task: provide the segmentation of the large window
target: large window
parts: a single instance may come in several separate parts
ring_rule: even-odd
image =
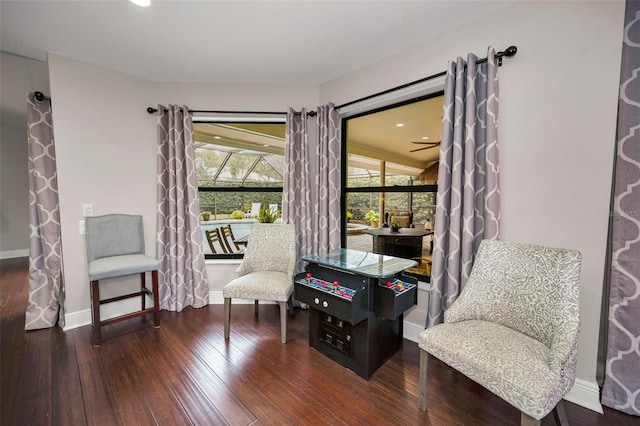
[[[242,242],[250,233],[252,225],[261,221],[278,221],[281,212],[284,160],[285,123],[239,123],[227,122],[205,123],[198,122],[193,124],[196,144],[196,161],[204,247],[207,258],[237,258],[243,255],[231,244],[225,245],[214,242],[212,251],[207,236],[207,231],[231,226],[234,240],[242,247]],[[268,214],[257,212],[256,207],[266,209]]]
[[[433,229],[437,187],[437,174],[436,170],[439,152],[443,98],[441,92],[424,98],[347,118],[343,121],[345,148],[344,203],[346,210],[344,247],[362,250],[372,250],[372,235],[365,233],[366,229],[390,225],[392,215],[409,216],[411,223],[401,222],[404,226]],[[426,268],[430,265],[431,236],[423,238],[423,261],[419,267]]]

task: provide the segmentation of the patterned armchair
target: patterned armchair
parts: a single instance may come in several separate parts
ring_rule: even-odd
[[[577,357],[579,322],[579,276],[581,257],[578,251],[496,241],[484,240],[481,244],[469,279],[460,296],[445,313],[444,323],[425,330],[420,335],[420,382],[419,407],[426,411],[428,352],[483,386],[521,411],[521,425],[535,425],[555,407],[554,414],[561,424],[567,424],[562,399],[574,383]]]
[[[265,300],[276,301],[280,305],[281,337],[282,343],[286,343],[286,320],[287,304],[292,311],[293,276],[296,262],[296,237],[294,225],[256,224],[252,227],[242,263],[235,273],[235,279],[228,283],[223,290],[224,304],[224,337],[228,340],[230,332],[230,314],[232,298],[255,299],[255,315],[258,315],[258,300]]]

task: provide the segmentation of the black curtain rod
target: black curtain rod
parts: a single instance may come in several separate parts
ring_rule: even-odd
[[[38,103],[42,103],[45,99],[51,101],[51,98],[44,95],[44,93],[40,91],[36,91],[34,94],[34,98]]]
[[[444,71],[439,73],[414,81],[379,92],[335,107],[337,109],[342,108],[364,101],[396,91],[415,85],[446,75],[447,71]],[[503,51],[497,52],[494,57],[498,60],[498,66],[502,66],[502,58],[505,57],[509,58],[515,56],[517,52],[517,47],[512,45]],[[488,58],[481,58],[476,61],[476,65],[487,62]]]
[[[444,71],[439,73],[414,81],[398,86],[340,105],[335,107],[338,109],[348,106],[396,91],[446,75],[446,71]],[[191,110],[192,113],[206,113],[229,114],[250,114],[281,115],[286,115],[286,112],[243,111],[223,111],[201,110]],[[510,58],[516,55],[517,51],[517,47],[512,45],[503,51],[500,51],[495,54],[495,57],[498,61],[498,66],[502,66],[502,58],[505,57]],[[147,113],[152,114],[158,112],[157,108],[147,107]],[[488,58],[481,58],[476,61],[476,64],[481,64],[487,62]],[[306,116],[316,117],[316,111],[309,111]],[[296,113],[297,115],[301,113]]]
[[[286,115],[288,112],[279,112],[257,111],[227,111],[205,110],[190,110],[191,113],[198,113],[221,114],[239,114],[262,115]],[[156,113],[158,110],[157,108],[149,107],[148,106],[147,111],[150,114]],[[316,116],[316,111],[308,111],[306,116]],[[296,112],[295,115],[300,115],[300,112]]]

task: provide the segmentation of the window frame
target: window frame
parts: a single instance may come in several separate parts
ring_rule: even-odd
[[[404,193],[408,194],[415,193],[433,193],[437,195],[438,185],[434,184],[379,186],[348,187],[348,169],[347,132],[344,130],[341,136],[341,171],[342,169],[341,184],[342,188],[341,195],[341,212],[346,212],[348,207],[347,202],[348,194],[353,193]],[[379,107],[375,107],[350,115],[341,118],[341,128],[347,130],[347,123],[349,120],[414,103],[444,95],[444,89],[432,91],[429,93],[396,102],[389,103]],[[341,247],[346,247],[347,243],[347,221],[345,216],[341,222]]]
[[[283,186],[250,186],[240,185],[238,186],[222,186],[218,187],[212,186],[198,186],[198,197],[201,193],[212,192],[257,193],[279,193],[283,195]],[[286,125],[286,119],[269,118],[265,120],[263,117],[217,117],[194,117],[194,124],[203,123],[227,123],[234,124],[238,123],[249,124],[271,124]],[[208,244],[203,232],[203,250],[205,250],[205,260],[220,260],[243,259],[244,253],[220,253],[214,254],[206,252],[205,248]],[[286,155],[283,151],[282,156]]]

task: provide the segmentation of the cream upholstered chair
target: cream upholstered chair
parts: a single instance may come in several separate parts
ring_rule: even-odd
[[[101,341],[101,326],[128,319],[153,313],[154,317],[154,324],[156,328],[160,326],[158,283],[158,272],[159,264],[158,260],[145,254],[143,219],[140,215],[108,214],[108,215],[85,217],[86,246],[91,297],[92,324],[93,346],[99,346]],[[130,275],[139,274],[141,282],[139,291],[102,300],[100,299],[99,280]],[[105,304],[140,296],[141,310],[106,320],[101,320],[100,306]],[[145,282],[145,275],[148,271],[152,274],[152,291],[147,288]],[[148,295],[154,299],[154,306],[147,309],[145,297]]]
[[[255,299],[255,315],[258,315],[258,300],[265,300],[276,301],[280,305],[281,337],[282,343],[286,343],[286,325],[287,303],[291,308],[291,298],[293,291],[293,277],[296,260],[296,238],[294,225],[260,224],[254,224],[252,228],[242,263],[235,273],[236,278],[227,284],[223,290],[224,304],[224,338],[229,339],[231,298]]]
[[[561,424],[567,424],[562,399],[574,383],[577,358],[579,321],[579,276],[581,257],[578,251],[504,242],[484,240],[481,244],[469,279],[460,296],[445,313],[444,323],[425,330],[419,335],[420,359],[419,407],[426,410],[428,353],[434,356],[483,386],[521,411],[521,425],[535,425],[555,407],[554,414]]]

